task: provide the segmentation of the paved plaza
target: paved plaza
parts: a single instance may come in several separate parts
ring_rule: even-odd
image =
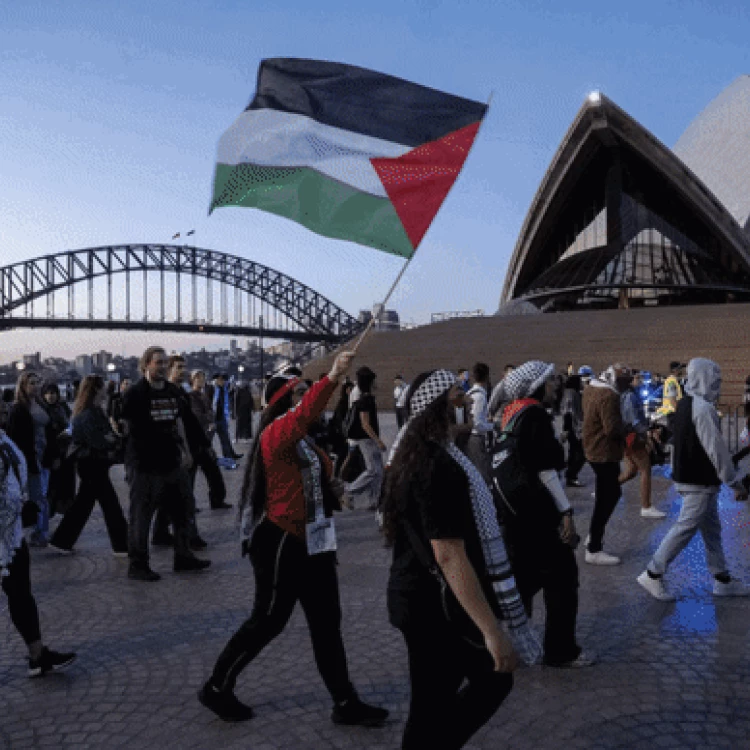
[[[170,551],[154,551],[152,567],[165,575],[160,583],[148,584],[126,580],[127,562],[111,556],[100,510],[96,510],[71,558],[46,550],[33,550],[32,575],[45,638],[52,647],[75,649],[80,658],[67,672],[36,681],[26,678],[25,648],[9,621],[5,599],[0,597],[0,748],[158,748],[255,750],[345,748],[398,748],[409,700],[406,654],[400,634],[387,623],[385,592],[390,553],[383,546],[371,513],[356,511],[338,515],[340,579],[344,618],[343,629],[353,679],[363,699],[389,707],[392,717],[382,729],[341,728],[330,723],[330,700],[315,668],[304,619],[298,607],[286,631],[243,673],[236,692],[255,708],[257,717],[242,726],[223,723],[200,705],[195,695],[229,636],[250,613],[254,586],[248,560],[240,558],[234,511],[211,512],[199,478],[199,526],[214,565],[204,574],[172,574]],[[636,483],[631,483],[610,524],[605,549],[622,556],[623,566],[599,569],[584,564],[579,550],[581,577],[579,633],[581,643],[601,657],[598,666],[578,672],[526,667],[517,672],[515,690],[491,722],[468,746],[476,750],[508,748],[536,750],[633,748],[637,749],[750,748],[750,600],[713,600],[701,542],[696,538],[668,574],[668,582],[681,596],[675,605],[655,602],[634,581],[679,511],[679,500],[667,478],[654,478],[656,503],[670,514],[664,522],[640,519]],[[750,582],[750,508],[726,497],[720,503],[732,572]],[[571,492],[579,529],[585,536],[592,505],[592,474],[588,469],[581,476],[588,486]],[[242,472],[227,472],[225,476],[234,503]],[[382,414],[385,438],[392,439],[396,428],[391,417]],[[112,470],[116,485],[125,499],[121,467]]]

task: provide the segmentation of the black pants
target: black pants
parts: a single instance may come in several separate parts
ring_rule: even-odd
[[[174,541],[175,556],[193,556],[189,549],[190,525],[190,510],[193,498],[188,472],[183,469],[175,469],[164,474],[147,473],[128,466],[126,478],[129,485],[130,505],[130,513],[128,533],[128,549],[131,563],[147,565],[149,557],[148,536],[154,513],[158,507],[163,507],[174,526]]]
[[[96,501],[100,503],[111,545],[115,552],[127,552],[127,524],[116,492],[109,477],[109,466],[107,462],[90,459],[81,459],[76,466],[81,481],[75,500],[64,516],[51,540],[54,545],[70,550],[77,541],[92,512]]]
[[[331,552],[309,556],[304,542],[269,521],[263,521],[254,533],[249,552],[255,575],[255,600],[251,616],[232,637],[217,660],[212,677],[213,684],[220,690],[233,690],[239,673],[285,628],[298,600],[302,607],[308,623],[316,664],[326,686],[335,702],[345,701],[355,693],[349,678],[346,656],[340,629],[341,615],[335,553]]]
[[[405,407],[396,407],[395,410],[397,422],[397,426],[399,431],[405,422],[407,413]]]
[[[513,545],[520,552],[513,555],[513,568],[518,590],[528,614],[531,618],[534,597],[539,591],[543,591],[546,613],[544,647],[544,661],[549,664],[559,664],[575,660],[581,652],[576,640],[576,629],[579,580],[577,563],[572,548],[551,536],[545,546],[523,543]]]
[[[8,606],[11,620],[26,644],[29,645],[41,640],[40,626],[38,612],[35,600],[31,593],[30,572],[30,558],[27,544],[24,540],[21,546],[16,552],[7,570],[8,575],[1,577],[2,589],[8,598]]]
[[[605,527],[613,512],[621,496],[621,487],[619,483],[620,467],[619,462],[606,462],[604,463],[591,463],[596,479],[596,485],[595,489],[596,499],[590,525],[590,540],[588,546],[588,551],[594,553],[602,550]]]
[[[194,489],[196,475],[199,468],[201,469],[207,481],[209,492],[209,502],[212,508],[222,504],[226,498],[226,488],[223,477],[219,468],[214,453],[207,450],[201,450],[195,457],[193,465],[190,472],[191,483]]]
[[[476,732],[490,720],[512,689],[513,679],[512,674],[493,672],[494,665],[489,652],[471,645],[456,634],[444,618],[439,607],[419,606],[412,610],[402,594],[389,591],[389,608],[392,623],[401,630],[407,646],[411,689],[410,707],[402,742],[402,750],[457,750],[463,747]]]
[[[566,481],[571,482],[577,480],[579,474],[586,462],[582,441],[571,431],[568,434],[568,443],[569,449],[566,470]]]

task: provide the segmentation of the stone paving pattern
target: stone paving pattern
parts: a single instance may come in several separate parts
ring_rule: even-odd
[[[254,585],[248,561],[239,556],[234,511],[210,512],[201,478],[198,486],[199,528],[210,544],[211,570],[201,574],[172,574],[170,551],[155,551],[152,564],[165,578],[153,585],[126,580],[127,561],[112,558],[98,507],[79,541],[77,555],[65,558],[49,550],[33,550],[32,573],[45,639],[52,647],[76,649],[80,658],[67,672],[32,681],[26,677],[25,648],[8,620],[6,599],[0,597],[0,748],[168,748],[276,750],[286,748],[398,748],[409,696],[405,648],[399,633],[387,623],[385,591],[390,554],[377,533],[371,512],[355,511],[337,515],[344,634],[353,678],[363,698],[391,709],[391,720],[380,729],[343,728],[330,723],[330,700],[315,668],[304,619],[298,607],[286,631],[242,674],[237,694],[256,709],[256,719],[235,726],[218,720],[198,703],[195,695],[227,639],[250,612]],[[701,542],[696,538],[671,570],[667,582],[681,594],[677,604],[656,603],[634,581],[679,511],[679,501],[668,479],[655,477],[657,503],[670,514],[664,522],[640,519],[635,482],[630,484],[609,526],[606,549],[623,556],[623,566],[601,569],[585,565],[579,549],[581,577],[579,633],[581,643],[601,657],[598,666],[580,671],[560,671],[539,667],[519,669],[514,690],[491,722],[467,746],[474,749],[610,749],[750,748],[750,599],[713,600]],[[723,497],[721,511],[732,571],[750,582],[750,508]],[[581,475],[587,486],[571,493],[579,529],[584,537],[591,508],[592,475],[588,469]],[[391,415],[382,415],[384,438],[392,438],[396,428]],[[239,486],[241,472],[226,472],[232,500]],[[122,498],[126,497],[120,466],[112,471]],[[540,627],[543,607],[540,597],[534,623]]]

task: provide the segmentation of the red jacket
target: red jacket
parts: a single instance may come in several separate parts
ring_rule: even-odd
[[[305,539],[305,501],[301,470],[298,462],[296,446],[307,434],[310,427],[322,414],[336,387],[326,376],[311,387],[296,408],[290,410],[270,424],[261,435],[261,452],[266,476],[267,498],[266,517],[284,530]],[[317,450],[323,471],[330,477],[332,473],[332,466],[329,458],[321,451]]]

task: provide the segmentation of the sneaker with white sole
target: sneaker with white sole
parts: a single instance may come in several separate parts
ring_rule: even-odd
[[[585,562],[589,564],[603,566],[612,566],[620,564],[621,560],[620,558],[602,551],[592,553],[587,550],[585,554]]]
[[[732,579],[728,582],[724,583],[714,578],[713,591],[713,595],[718,596],[750,596],[750,589],[742,582],[736,579]]]
[[[545,666],[562,669],[571,669],[584,668],[592,666],[598,661],[596,657],[593,653],[582,651],[577,658],[567,662],[558,663],[544,661]]]
[[[35,660],[29,659],[28,666],[28,676],[32,678],[41,677],[50,672],[55,672],[62,671],[76,660],[76,653],[60,653],[44,647],[41,656]]]
[[[642,518],[657,519],[661,519],[665,518],[667,514],[652,506],[648,508],[641,508],[640,514]]]
[[[675,601],[676,597],[667,591],[661,578],[653,578],[649,576],[647,571],[645,571],[635,579],[645,590],[655,598],[660,601],[668,602]]]

